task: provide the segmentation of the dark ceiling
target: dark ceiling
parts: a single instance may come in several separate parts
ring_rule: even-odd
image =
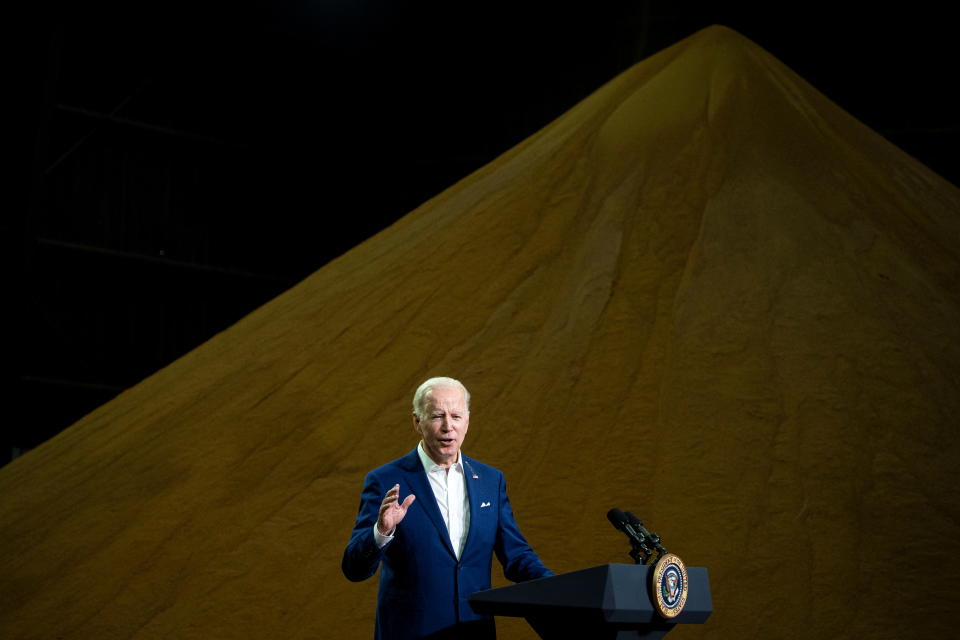
[[[953,95],[958,47],[951,20],[919,4],[898,12],[773,3],[761,11],[706,2],[457,2],[381,0],[275,0],[234,4],[139,3],[138,8],[95,5],[44,14],[24,35],[25,137],[17,183],[23,204],[13,234],[18,311],[6,385],[24,417],[7,434],[0,463],[42,442],[115,394],[150,374],[531,134],[628,66],[709,24],[729,25],[768,50],[848,111],[957,185],[958,98]]]

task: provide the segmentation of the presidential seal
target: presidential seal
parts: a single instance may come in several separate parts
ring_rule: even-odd
[[[673,618],[680,614],[686,602],[688,590],[688,579],[687,572],[684,562],[675,554],[667,553],[660,558],[654,567],[652,574],[651,592],[653,597],[653,603],[661,615],[665,618]]]

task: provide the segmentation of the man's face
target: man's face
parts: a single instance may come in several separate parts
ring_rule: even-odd
[[[414,428],[423,440],[425,450],[432,460],[438,464],[448,466],[457,460],[458,453],[468,429],[469,413],[462,390],[457,387],[434,387],[426,399],[422,419],[413,414]]]

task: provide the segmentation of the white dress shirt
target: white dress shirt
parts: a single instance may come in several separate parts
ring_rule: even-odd
[[[470,517],[464,470],[460,451],[456,461],[447,469],[435,463],[426,452],[421,441],[417,449],[418,454],[427,476],[442,517],[447,527],[452,546],[458,559],[462,552],[469,528]],[[374,537],[379,547],[385,546],[395,536],[383,536],[374,523]]]

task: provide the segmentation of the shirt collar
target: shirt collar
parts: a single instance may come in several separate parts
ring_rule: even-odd
[[[434,462],[425,451],[422,439],[417,448],[418,455],[425,471],[428,473],[436,469],[443,469],[443,467]],[[458,457],[455,462],[451,464],[451,468],[461,469],[462,452],[458,451]]]

